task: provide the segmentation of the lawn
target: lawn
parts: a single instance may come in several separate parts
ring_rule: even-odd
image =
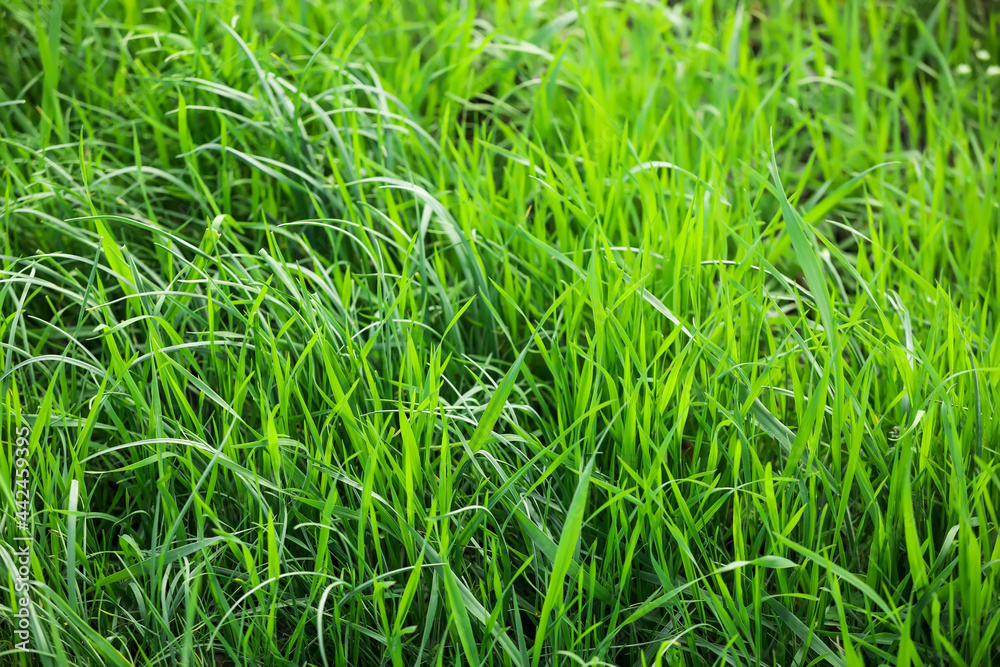
[[[714,0],[374,0],[172,0],[0,0],[0,571],[0,665],[645,667],[982,666],[1000,663],[1000,172],[1000,12],[987,0]]]

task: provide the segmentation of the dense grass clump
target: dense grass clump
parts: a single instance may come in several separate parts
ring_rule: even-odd
[[[4,0],[0,5],[0,401],[1,561],[9,590],[0,603],[0,663],[27,665],[393,665],[978,666],[1000,661],[1000,456],[1000,261],[1000,17],[988,3],[896,0],[622,1],[373,2]],[[17,536],[19,510],[30,523],[30,653],[18,650]],[[30,502],[17,495],[17,435],[29,430]]]

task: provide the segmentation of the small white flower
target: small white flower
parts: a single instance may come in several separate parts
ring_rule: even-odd
[[[1000,76],[1000,66],[996,65],[992,65],[986,69],[986,73],[987,77],[995,77]]]
[[[979,49],[976,53],[976,57],[981,61],[987,61],[991,58],[989,52],[985,49]]]
[[[957,75],[962,76],[967,76],[971,74],[971,68],[968,64],[962,63],[957,66],[955,70]]]

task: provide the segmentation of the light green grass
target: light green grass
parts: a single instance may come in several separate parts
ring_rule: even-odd
[[[1000,189],[998,183],[1000,17],[985,3],[868,0],[661,2],[280,2],[269,0],[163,3],[3,0],[0,10],[0,367],[3,566],[9,586],[0,603],[0,663],[28,665],[645,665],[726,666],[987,665],[1000,660],[998,406],[1000,399]],[[33,655],[13,653],[14,441],[19,427],[32,427]]]

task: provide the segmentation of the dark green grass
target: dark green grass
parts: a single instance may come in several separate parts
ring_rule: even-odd
[[[9,587],[0,604],[0,663],[30,665],[691,665],[988,665],[1000,660],[997,403],[1000,398],[1000,189],[998,183],[1000,20],[988,3],[768,2],[455,2],[59,2],[42,5],[6,0],[0,6],[0,367],[3,566]],[[32,654],[14,652],[15,432],[31,426]]]

